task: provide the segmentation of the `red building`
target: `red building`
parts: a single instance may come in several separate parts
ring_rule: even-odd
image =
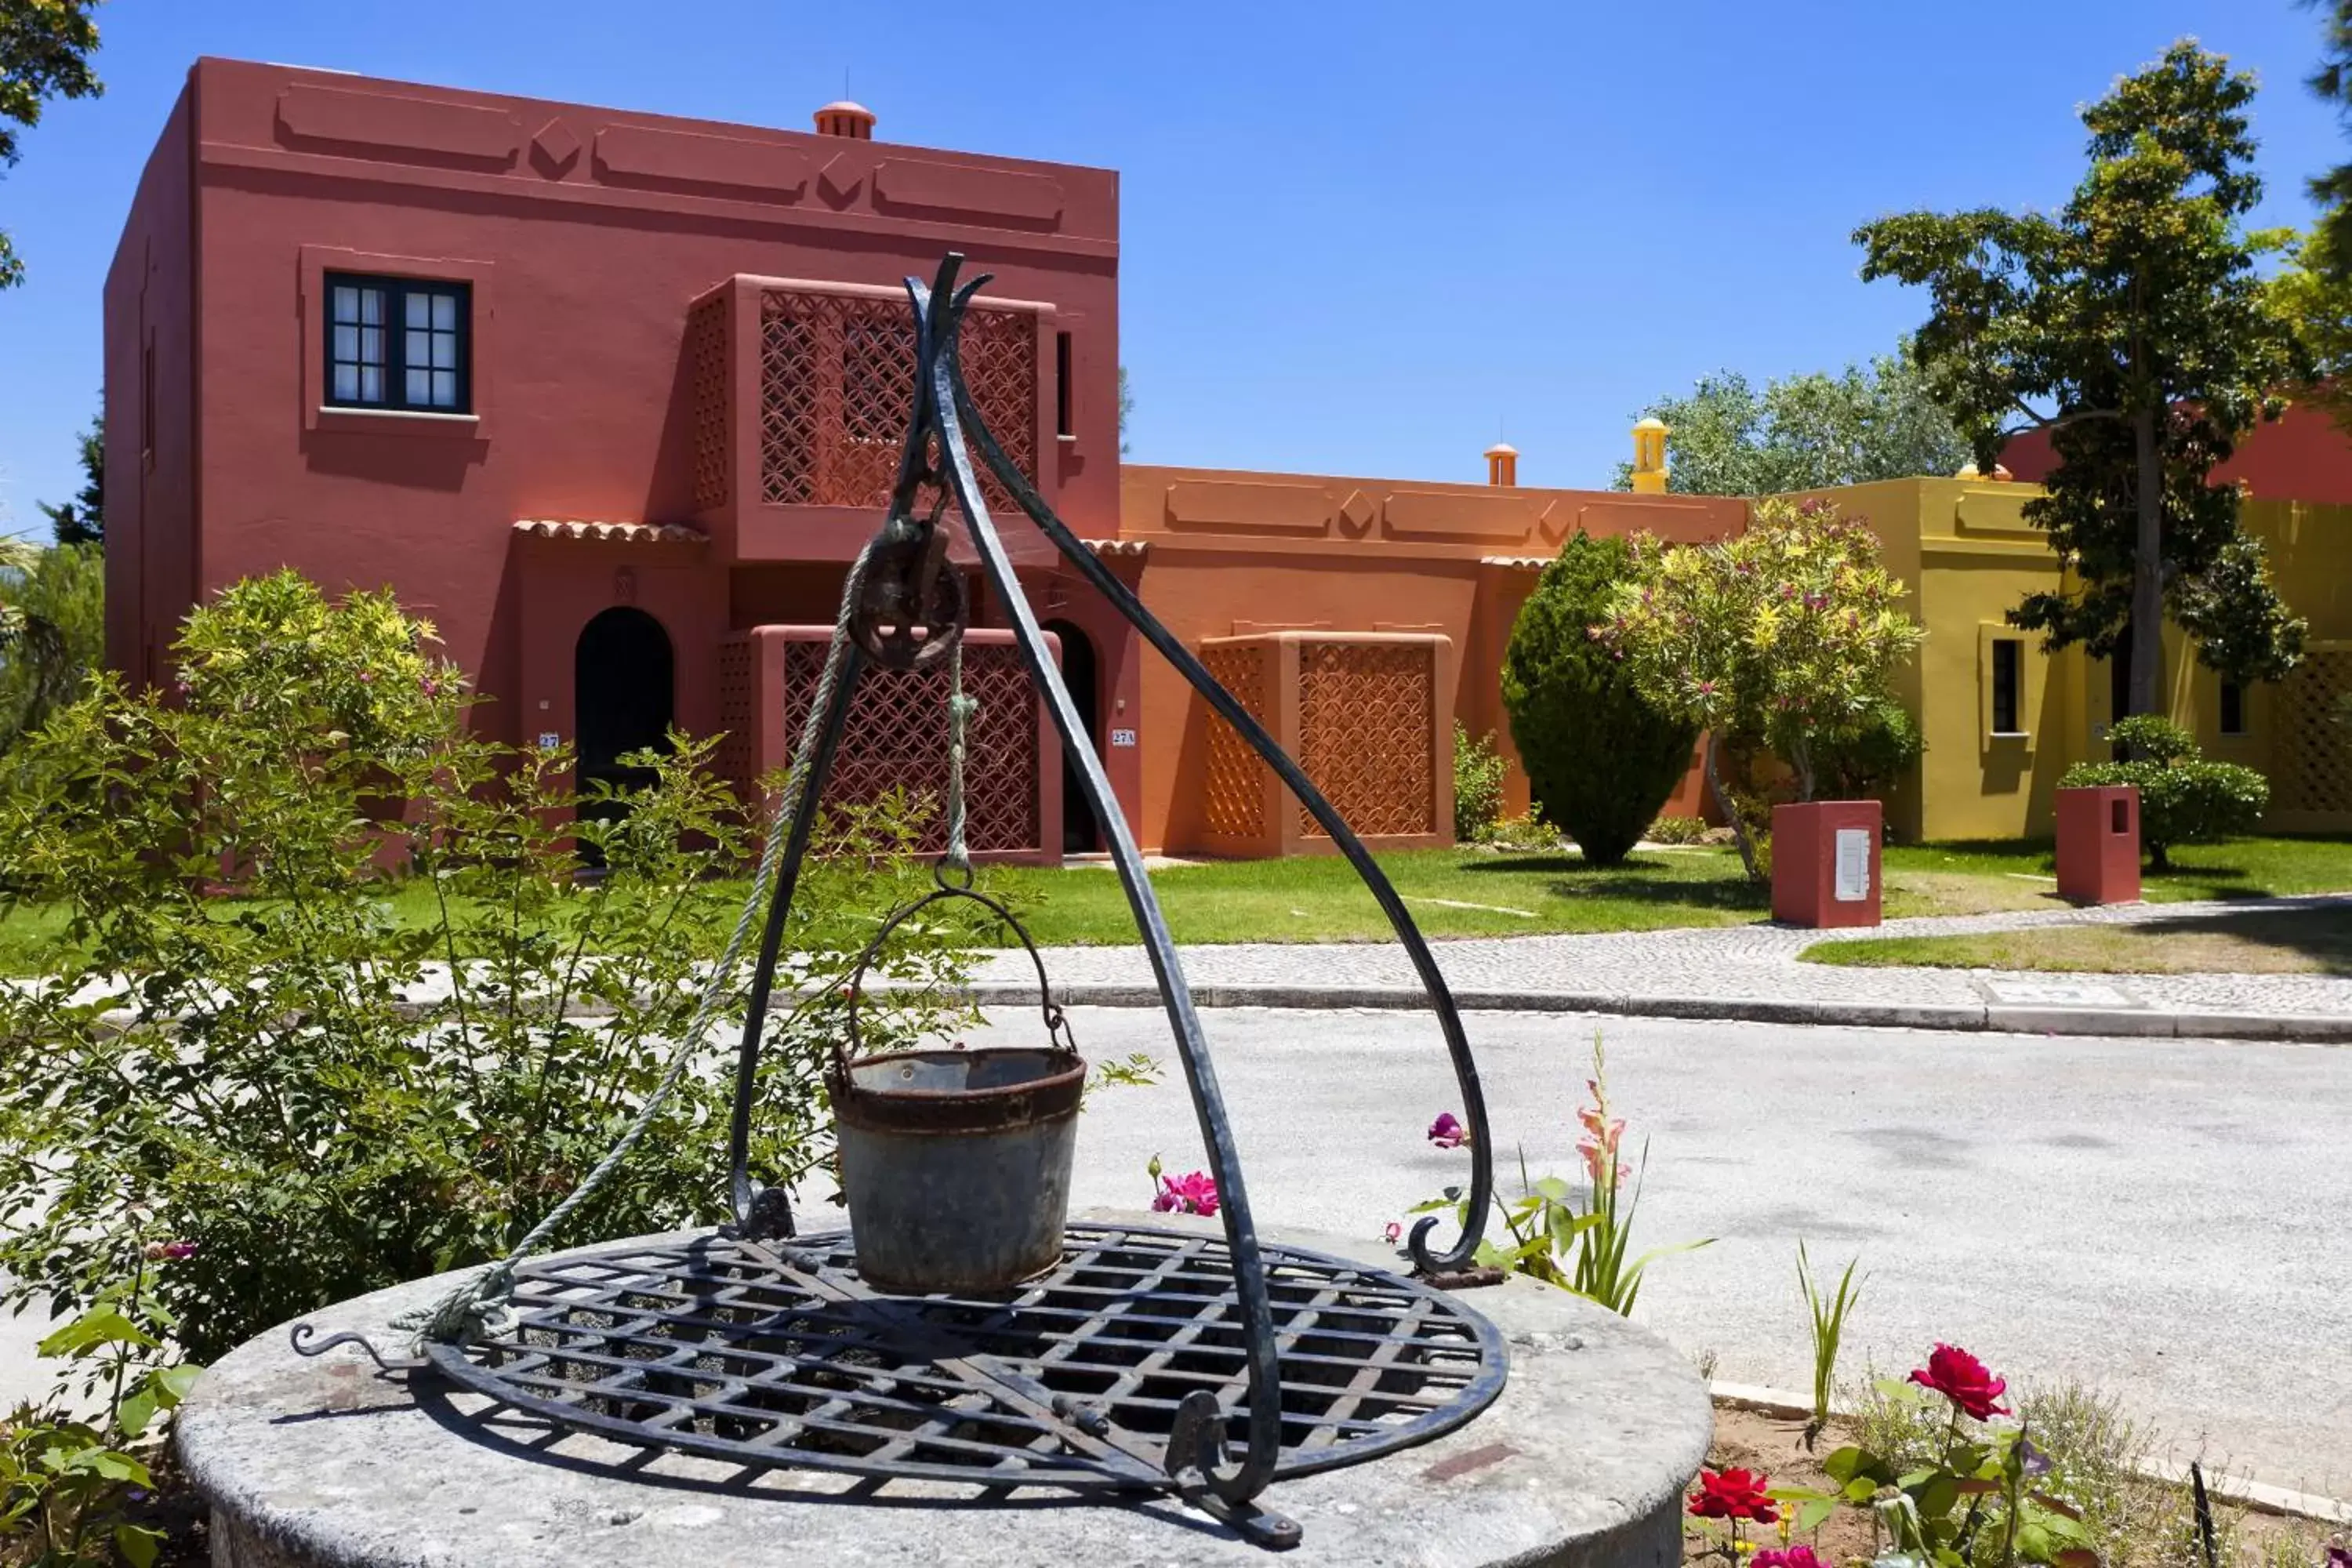
[[[391,585],[490,698],[482,722],[511,743],[576,742],[584,776],[678,726],[728,734],[723,759],[740,782],[782,761],[834,618],[844,567],[879,522],[908,416],[913,341],[901,281],[959,248],[996,279],[966,322],[963,363],[989,424],[1061,514],[1195,643],[1274,638],[1256,696],[1375,845],[1448,841],[1453,718],[1499,730],[1494,676],[1503,637],[1540,561],[1570,526],[1703,537],[1740,526],[1739,502],[1517,489],[1505,463],[1488,488],[1153,469],[1122,493],[1118,426],[1118,176],[1108,171],[885,145],[855,104],[820,110],[814,133],[743,127],[209,58],[195,64],[142,179],[107,284],[109,662],[154,682],[186,611],[223,584],[290,564],[331,592]],[[1004,533],[1144,845],[1262,853],[1301,838],[1258,801],[1263,777],[1173,678],[1143,682],[1132,633],[1016,518]],[[971,830],[979,851],[1047,857],[1092,845],[1087,813],[1064,825],[1059,754],[967,552],[976,615],[967,677],[982,701]],[[944,770],[938,675],[870,679],[835,776],[848,793],[938,781]]]

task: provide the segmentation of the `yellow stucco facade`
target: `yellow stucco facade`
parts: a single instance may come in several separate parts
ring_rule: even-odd
[[[2105,728],[2113,717],[2109,666],[2074,648],[2045,656],[2035,637],[2006,625],[2005,615],[2029,593],[2058,587],[2062,570],[2043,534],[2021,515],[2037,486],[1966,479],[1909,479],[1815,492],[1869,521],[1884,543],[1886,563],[1910,588],[1909,611],[1927,631],[1918,657],[1897,677],[1896,694],[1919,722],[1926,749],[1919,765],[1887,798],[1889,824],[1904,839],[1961,840],[2049,835],[2056,780],[2075,762],[2105,758]],[[2209,756],[2261,767],[2273,780],[2272,827],[2352,829],[2352,733],[2333,721],[2340,693],[2352,689],[2352,508],[2253,499],[2245,503],[2244,524],[2268,545],[2282,594],[2310,624],[2310,655],[2294,678],[2277,688],[2256,686],[2226,703],[2219,677],[2198,663],[2176,628],[2167,626],[2165,671],[2170,714],[2196,733]]]

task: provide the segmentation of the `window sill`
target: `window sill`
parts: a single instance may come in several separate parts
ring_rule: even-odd
[[[434,437],[473,437],[478,432],[480,415],[321,405],[316,411],[315,427],[325,432]]]
[[[2032,731],[1990,731],[1987,734],[1987,740],[1998,742],[2015,742],[2031,741]]]

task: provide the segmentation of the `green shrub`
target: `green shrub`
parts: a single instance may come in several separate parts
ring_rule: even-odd
[[[1689,768],[1698,731],[1692,724],[1666,717],[1637,692],[1617,656],[1591,637],[1591,628],[1605,618],[1613,588],[1632,573],[1632,554],[1623,541],[1594,539],[1580,532],[1567,541],[1518,614],[1506,653],[1501,680],[1511,731],[1541,815],[1575,839],[1588,862],[1607,867],[1622,862]]]
[[[2176,844],[2212,842],[2254,829],[2268,805],[2270,786],[2261,772],[2244,765],[2205,760],[2190,733],[2171,721],[2149,714],[2117,721],[2108,737],[2121,761],[2077,763],[2059,779],[2060,788],[2129,785],[2139,790],[2141,837],[2153,869],[2168,869],[2168,847]]]
[[[1455,841],[1464,844],[1481,842],[1490,838],[1501,818],[1507,763],[1495,748],[1491,733],[1474,741],[1458,720],[1454,726],[1454,816]]]
[[[0,752],[8,750],[22,732],[38,727],[52,710],[79,695],[104,656],[103,553],[98,545],[64,545],[45,549],[0,539]]]
[[[1844,800],[1882,798],[1923,756],[1925,746],[1917,723],[1901,705],[1890,699],[1874,703],[1851,733],[1827,737],[1816,742],[1814,755],[1820,797]]]
[[[741,896],[712,875],[741,867],[750,826],[705,767],[713,742],[676,737],[669,751],[629,759],[656,779],[609,820],[572,822],[566,751],[514,752],[474,734],[457,671],[428,652],[429,630],[379,594],[331,604],[299,576],[284,574],[236,585],[191,616],[177,647],[178,700],[131,695],[108,679],[21,743],[19,790],[0,800],[0,883],[71,911],[57,974],[0,994],[0,1295],[79,1311],[118,1279],[121,1215],[134,1205],[154,1231],[194,1245],[152,1285],[186,1352],[205,1361],[271,1324],[357,1292],[500,1256],[604,1155],[667,1067]],[[906,853],[921,824],[899,799],[838,824],[840,855],[810,864],[802,880],[777,990],[815,998],[773,1025],[753,1134],[754,1171],[788,1184],[826,1158],[816,1066],[837,1019],[836,984],[887,906],[919,886]],[[571,1241],[689,1226],[721,1216],[733,1025],[719,1024],[625,1173],[580,1212]],[[887,1043],[955,1018],[940,999],[971,944],[952,928],[930,921],[893,948],[889,972],[908,982],[868,1014],[869,1037]],[[387,900],[403,891],[423,922],[394,921]],[[579,878],[581,847],[600,851],[606,874]]]
[[[1684,816],[1662,816],[1654,820],[1643,835],[1647,841],[1665,845],[1691,845],[1702,842],[1710,826],[1703,817]]]

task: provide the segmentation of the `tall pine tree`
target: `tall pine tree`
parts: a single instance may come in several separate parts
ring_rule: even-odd
[[[2277,598],[2259,544],[2239,530],[2237,490],[2207,479],[2254,423],[2282,411],[2280,394],[2309,373],[2297,335],[2265,302],[2254,263],[2262,244],[2242,224],[2262,195],[2247,114],[2255,81],[2186,39],[2083,111],[2090,166],[2063,207],[2053,216],[1985,211],[1890,216],[1857,229],[1867,279],[1890,278],[1929,289],[1933,312],[1914,339],[1916,362],[1987,468],[2013,434],[2048,430],[2061,463],[2027,510],[2070,567],[2071,582],[2057,592],[2031,595],[2008,617],[2056,648],[2079,644],[2095,656],[2128,661],[2128,712],[2158,712],[2162,622],[2168,614],[2198,639],[2200,659],[2238,681],[2280,679],[2300,658],[2304,626]]]

